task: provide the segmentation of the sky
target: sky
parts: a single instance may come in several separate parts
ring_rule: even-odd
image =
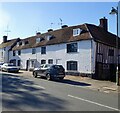
[[[99,25],[99,19],[105,17],[108,19],[108,30],[113,33],[116,34],[116,16],[114,15],[110,15],[109,13],[112,7],[117,7],[118,3],[119,2],[1,2],[0,5],[0,43],[2,42],[2,38],[3,36],[8,34],[8,39],[18,38],[18,37],[23,39],[28,37],[33,36],[36,34],[36,30],[38,32],[44,33],[48,31],[47,30],[52,28],[54,30],[60,29],[61,28],[60,21],[62,18],[62,25],[66,25],[71,26],[78,25],[86,23],[97,25]],[[8,32],[5,31],[10,31]]]

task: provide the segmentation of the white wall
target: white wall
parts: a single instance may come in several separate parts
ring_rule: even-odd
[[[2,48],[0,48],[0,62],[9,62],[9,56],[8,53],[9,55],[8,50],[10,49],[9,45],[8,47]]]
[[[56,64],[56,63],[61,64],[64,66],[65,70],[67,69],[67,61],[74,60],[72,61],[77,61],[78,63],[78,71],[81,73],[93,73],[91,72],[95,69],[91,69],[95,66],[92,66],[92,61],[93,59],[91,60],[91,56],[93,57],[91,51],[91,41],[89,40],[83,40],[85,41],[80,41],[76,42],[78,43],[78,52],[76,53],[67,53],[66,46],[66,44],[59,44],[46,46],[46,54],[41,55],[41,47],[37,47],[36,50],[36,54],[32,54],[32,50],[31,48],[29,49],[24,49],[21,51],[21,55],[20,56],[16,55],[17,56],[12,56],[12,50],[11,52],[10,59],[17,59],[17,60],[21,59],[21,64],[23,69],[27,68],[26,67],[26,61],[28,60],[37,59],[38,62],[37,65],[40,65],[42,59],[46,60],[46,63],[48,63],[48,59],[53,59],[53,63]]]

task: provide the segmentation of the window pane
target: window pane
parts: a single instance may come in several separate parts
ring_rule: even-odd
[[[73,52],[77,52],[78,46],[77,48],[77,43],[70,43],[72,44],[67,44],[67,53]]]
[[[41,47],[41,54],[46,54],[46,47]]]
[[[53,64],[53,59],[49,59],[48,62],[48,64]]]
[[[77,61],[67,61],[67,70],[70,70],[77,71]]]
[[[113,49],[109,49],[108,54],[108,56],[114,56],[114,50]]]
[[[32,50],[32,54],[35,54],[36,53],[36,49],[34,47]]]
[[[18,66],[22,65],[21,64],[21,61],[19,59],[18,61]]]
[[[41,60],[41,64],[46,64],[46,60]]]

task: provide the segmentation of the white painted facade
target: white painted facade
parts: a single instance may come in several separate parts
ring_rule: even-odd
[[[67,61],[77,61],[77,71],[81,73],[86,73],[90,74],[95,72],[95,46],[96,46],[94,41],[90,40],[84,40],[82,41],[78,41],[76,42],[78,46],[78,51],[76,52],[71,53],[67,53],[67,44],[65,43],[61,44],[49,45],[46,46],[46,54],[41,54],[41,47],[37,47],[36,50],[36,54],[32,54],[32,48],[27,49],[23,49],[22,48],[20,57],[17,53],[17,49],[16,52],[15,50],[16,54],[17,55],[13,56],[13,51],[10,51],[9,58],[9,60],[16,59],[16,65],[18,60],[21,60],[21,69],[26,69],[26,64],[27,60],[31,61],[35,61],[34,67],[36,67],[40,66],[41,62],[41,60],[46,60],[46,62],[47,64],[49,59],[53,59],[53,64],[62,64],[66,71],[68,71],[67,68]],[[31,63],[30,61],[29,68],[31,68]],[[75,42],[71,42],[69,43],[73,43]]]
[[[0,62],[4,62],[5,63],[9,62],[9,52],[10,46],[6,46],[8,47],[0,48]]]

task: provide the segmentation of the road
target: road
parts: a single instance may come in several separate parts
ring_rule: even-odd
[[[48,81],[44,79],[38,78],[33,78],[32,76],[28,75],[18,75],[22,73],[20,73],[16,74],[8,73],[3,72],[5,73],[0,73],[2,81],[2,111],[118,111],[118,94],[109,94],[92,90],[84,88],[86,86],[90,84],[85,84],[66,79],[62,81],[63,80]]]

